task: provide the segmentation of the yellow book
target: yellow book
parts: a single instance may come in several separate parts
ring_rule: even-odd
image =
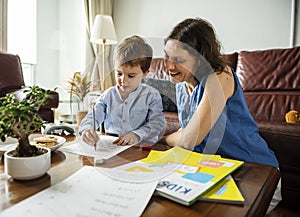
[[[159,165],[162,167],[165,165],[173,165],[173,170],[161,178],[156,189],[156,193],[160,195],[184,205],[191,205],[200,198],[243,164],[243,162],[241,161],[223,158],[218,155],[209,155],[198,153],[184,149],[176,145],[175,147],[164,152],[151,150],[147,158],[141,160],[141,162],[154,165]]]
[[[231,175],[227,177],[222,181],[206,193],[202,195],[203,196],[199,198],[199,200],[204,201],[210,201],[224,203],[236,204],[240,205],[244,204],[245,200],[244,198]]]
[[[162,151],[152,150],[146,158],[116,167],[110,171],[114,177],[120,177],[120,179],[138,182],[152,181],[157,180],[158,182],[155,192],[157,194],[184,205],[191,205],[211,189],[226,178],[229,175],[241,166],[244,162],[236,160],[223,158],[218,155],[210,155],[198,153],[176,146],[166,151]]]

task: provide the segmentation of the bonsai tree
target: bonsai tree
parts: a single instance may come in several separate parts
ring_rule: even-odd
[[[26,95],[24,99],[20,101],[17,98],[14,94],[8,94],[5,96],[0,98],[0,139],[4,142],[8,136],[10,136],[17,139],[19,144],[16,149],[12,154],[12,156],[27,157],[39,155],[45,152],[44,150],[35,146],[30,144],[28,136],[34,132],[40,131],[43,124],[42,118],[38,116],[38,111],[41,106],[44,105],[51,96],[50,94],[50,90],[46,90],[36,86],[31,87],[25,88],[24,93]]]

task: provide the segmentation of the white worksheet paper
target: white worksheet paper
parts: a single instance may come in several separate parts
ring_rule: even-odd
[[[123,146],[118,146],[112,143],[114,141],[119,137],[108,136],[106,135],[102,135],[98,137],[100,138],[100,139],[97,144],[96,151],[94,147],[95,146],[88,145],[83,142],[81,138],[82,137],[76,137],[76,140],[72,143],[66,144],[66,145],[59,148],[59,150],[86,156],[91,157],[106,159],[110,158],[127,149],[131,147],[133,145]]]
[[[99,168],[90,166],[85,166],[74,174],[63,181],[52,186],[43,191],[36,194],[16,204],[0,213],[0,217],[34,217],[38,216],[47,217],[63,217],[67,216],[74,217],[91,217],[95,216],[108,217],[131,217],[140,216],[143,212],[153,193],[157,184],[157,181],[147,182],[142,183],[124,182],[110,177],[103,174]]]

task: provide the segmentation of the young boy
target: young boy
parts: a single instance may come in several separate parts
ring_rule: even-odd
[[[150,67],[153,52],[151,46],[144,41],[140,36],[132,36],[123,40],[116,48],[114,55],[115,74],[116,86],[109,88],[98,98],[94,108],[96,130],[104,121],[104,128],[106,133],[111,134],[116,134],[120,137],[113,142],[117,145],[125,145],[136,144],[140,142],[154,143],[158,141],[158,137],[165,126],[165,119],[162,110],[162,100],[158,91],[152,87],[145,84],[141,83],[142,79],[146,77]],[[79,130],[84,142],[90,145],[95,144],[99,139],[94,129],[93,112],[90,112],[82,121]]]

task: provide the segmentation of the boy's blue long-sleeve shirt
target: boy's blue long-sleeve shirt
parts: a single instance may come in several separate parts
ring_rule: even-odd
[[[152,87],[145,84],[140,84],[136,90],[129,95],[127,99],[122,99],[116,86],[109,88],[99,96],[95,104],[95,110],[96,130],[104,121],[105,132],[118,135],[133,132],[139,136],[141,142],[154,143],[158,141],[158,138],[165,126],[165,119],[163,113],[162,99],[158,91]],[[82,121],[79,129],[79,133],[88,128],[93,128],[93,113],[91,110]]]

